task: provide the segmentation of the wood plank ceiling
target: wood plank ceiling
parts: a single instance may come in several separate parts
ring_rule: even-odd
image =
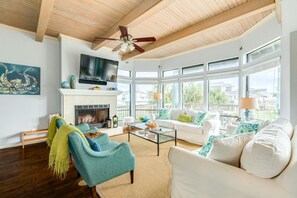
[[[41,5],[42,0],[0,0],[0,23],[30,31],[37,32],[36,37],[37,40],[42,40],[45,31],[45,35],[56,37],[60,34],[66,35],[87,41],[92,42],[96,36],[106,36],[114,38],[119,38],[119,31],[116,31],[116,26],[121,25],[128,26],[129,33],[135,37],[155,36],[157,40],[154,44],[142,43],[138,44],[147,50],[141,54],[136,51],[123,55],[123,59],[134,58],[162,58],[196,49],[212,44],[240,36],[245,32],[275,11],[275,4],[274,0],[170,0],[64,0],[55,0],[51,9],[51,3]],[[120,43],[117,41],[110,41],[100,42],[96,41],[92,44],[94,49],[104,46],[112,49]],[[214,23],[210,27],[199,29],[202,24],[209,24]],[[235,18],[228,19],[228,13],[234,14]],[[223,17],[226,17],[226,22],[218,20]],[[212,21],[212,19],[218,21],[218,24]],[[196,28],[197,32],[192,31]],[[175,38],[176,40],[170,41]]]

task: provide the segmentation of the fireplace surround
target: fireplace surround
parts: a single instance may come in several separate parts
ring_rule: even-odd
[[[106,127],[107,123],[107,119],[109,118],[109,113],[110,105],[108,104],[100,104],[96,105],[75,105],[75,125],[76,125],[84,123],[88,123],[90,127],[97,127],[99,128]]]

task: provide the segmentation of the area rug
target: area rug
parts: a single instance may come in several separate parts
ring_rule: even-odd
[[[171,146],[174,146],[174,142],[168,142],[160,145],[160,156],[157,156],[157,145],[148,141],[142,139],[131,135],[130,145],[132,150],[136,157],[136,168],[134,172],[134,184],[130,184],[130,174],[128,173],[125,174],[110,180],[99,185],[98,184],[96,188],[101,197],[106,198],[153,198],[165,198],[169,197],[168,189],[170,180],[171,170],[170,164],[168,160],[168,152]],[[194,150],[199,148],[199,146],[183,141],[178,141],[177,146],[190,150]],[[111,137],[111,141],[123,142],[127,142],[128,136],[127,134],[124,134]]]

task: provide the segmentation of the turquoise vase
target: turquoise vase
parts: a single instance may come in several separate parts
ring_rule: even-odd
[[[65,89],[69,89],[70,88],[70,84],[67,82],[65,81],[61,83],[61,87]]]
[[[75,89],[76,87],[76,77],[73,75],[71,75],[70,80],[70,85],[71,89]]]

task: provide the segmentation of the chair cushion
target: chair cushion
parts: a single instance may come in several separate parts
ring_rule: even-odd
[[[255,135],[254,139],[247,143],[243,151],[241,158],[241,167],[250,173],[256,176],[264,178],[271,178],[276,176],[281,173],[288,163],[290,159],[291,155],[291,147],[290,140],[287,134],[285,133],[279,127],[269,125],[260,131]]]
[[[67,123],[62,119],[56,119],[56,126],[58,129],[65,124]]]
[[[75,126],[80,130],[80,131],[84,133],[85,132],[89,130],[90,130],[90,128],[88,124],[87,123],[83,123]]]
[[[158,119],[166,120],[170,119],[170,115],[169,112],[170,114],[170,109],[159,109],[158,112]]]
[[[201,126],[203,122],[206,118],[207,116],[206,112],[201,112],[203,113],[197,113],[194,120],[194,124],[195,124],[199,126]]]
[[[99,144],[96,142],[91,138],[87,136],[86,137],[86,138],[89,143],[92,150],[95,151],[100,152],[102,150]]]
[[[178,121],[190,123],[188,122],[191,122],[192,118],[191,116],[183,114],[180,114],[178,118]]]
[[[232,136],[220,139],[214,140],[212,148],[209,153],[208,157],[221,162],[234,166],[239,167],[239,164],[242,151],[245,145],[252,139],[253,139],[254,133],[244,133],[242,134],[234,135]]]
[[[173,120],[156,120],[156,123],[160,126],[166,127],[169,128],[175,128],[175,126],[174,126],[177,121]]]

